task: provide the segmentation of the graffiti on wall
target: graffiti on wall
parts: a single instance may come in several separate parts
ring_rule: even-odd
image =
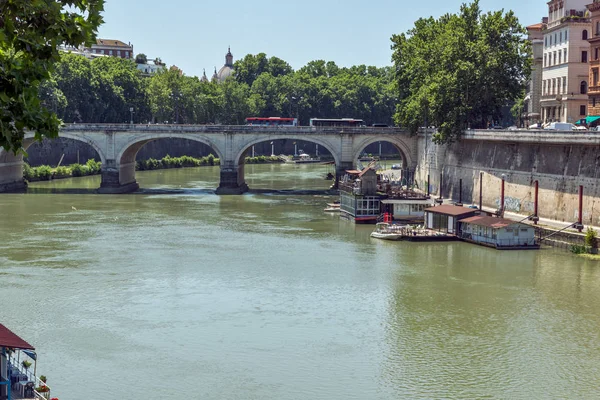
[[[517,198],[509,197],[505,197],[504,202],[504,210],[507,211],[520,212],[521,210],[521,200]],[[500,198],[496,198],[495,203],[497,208],[500,208]]]

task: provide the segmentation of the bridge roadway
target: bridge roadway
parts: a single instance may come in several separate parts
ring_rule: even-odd
[[[220,183],[216,193],[223,194],[240,194],[248,190],[244,175],[244,158],[254,144],[284,139],[300,140],[314,143],[327,149],[334,158],[338,179],[345,170],[354,168],[360,155],[368,145],[382,141],[389,142],[397,148],[406,166],[414,171],[417,160],[417,137],[400,128],[382,127],[279,127],[218,125],[104,124],[67,124],[61,130],[58,136],[86,143],[96,150],[102,162],[100,193],[127,193],[139,189],[135,176],[136,153],[147,143],[155,140],[169,138],[181,138],[203,143],[211,147],[220,159]],[[23,155],[15,155],[0,148],[0,192],[17,191],[22,190],[26,185],[23,179]],[[34,133],[28,133],[23,144],[25,150],[34,142]]]

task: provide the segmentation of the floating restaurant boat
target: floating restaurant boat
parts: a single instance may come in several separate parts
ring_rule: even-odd
[[[36,368],[37,356],[34,347],[18,336],[2,324],[0,324],[0,399],[39,399],[41,400],[53,398],[50,394],[50,389],[47,385],[44,377],[38,378],[36,374]],[[33,361],[33,371],[30,369]]]

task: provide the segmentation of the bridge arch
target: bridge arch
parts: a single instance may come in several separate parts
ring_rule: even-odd
[[[23,190],[26,186],[23,177],[23,153],[14,154],[0,147],[0,192],[6,191]],[[102,165],[105,165],[106,161],[105,153],[99,144],[85,135],[61,131],[59,137],[85,143],[92,147],[101,159]],[[33,132],[29,132],[24,135],[24,139],[21,147],[26,150],[37,141]]]
[[[352,162],[355,164],[366,147],[372,144],[380,142],[386,142],[392,144],[398,151],[405,162],[405,168],[414,168],[416,165],[416,160],[409,144],[401,138],[389,135],[384,135],[382,136],[373,136],[360,140],[356,141],[353,147]]]
[[[292,140],[303,141],[313,143],[323,147],[328,151],[329,151],[334,159],[336,166],[340,164],[340,156],[334,149],[331,143],[321,139],[313,137],[312,135],[305,135],[307,136],[297,135],[282,134],[280,135],[274,135],[267,138],[255,138],[243,144],[234,159],[236,168],[244,164],[243,160],[244,158],[244,154],[254,145],[266,142],[278,140]]]
[[[198,142],[207,145],[216,152],[218,157],[222,160],[223,156],[222,150],[209,138],[199,135],[191,135],[183,133],[173,133],[166,136],[163,134],[149,133],[142,135],[137,135],[128,141],[124,143],[116,154],[115,159],[108,163],[106,171],[103,171],[103,180],[100,192],[111,193],[122,191],[131,191],[132,187],[138,188],[135,177],[136,156],[140,149],[148,143],[156,140],[167,139],[183,139]]]

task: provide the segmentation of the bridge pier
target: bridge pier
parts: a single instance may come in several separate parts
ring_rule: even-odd
[[[339,188],[339,182],[342,177],[346,174],[346,170],[350,170],[354,169],[354,165],[352,161],[343,161],[345,162],[340,162],[339,165],[336,165],[336,175],[335,179],[334,188],[337,189]]]
[[[117,168],[114,160],[108,160],[105,165],[102,166],[101,173],[101,185],[97,192],[100,194],[122,194],[134,192],[139,189],[139,185],[135,179],[135,165],[122,165]]]
[[[0,148],[0,193],[23,192],[27,187],[27,183],[23,177],[23,158],[22,154],[15,155]]]
[[[217,194],[222,195],[237,195],[245,193],[249,190],[248,186],[245,181],[243,171],[243,165],[235,169],[231,169],[221,168],[220,177],[220,182],[219,186],[216,191]],[[242,170],[240,173],[240,168]]]

